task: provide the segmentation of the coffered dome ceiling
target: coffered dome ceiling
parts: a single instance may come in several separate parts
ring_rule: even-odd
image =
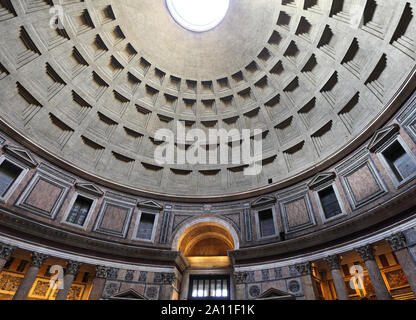
[[[308,175],[338,158],[373,125],[380,125],[384,115],[391,111],[397,94],[407,85],[415,65],[415,0],[231,0],[227,15],[217,27],[202,33],[191,32],[177,24],[168,11],[164,0],[59,0],[7,0],[0,2],[0,116],[15,130],[27,139],[26,143],[57,159],[61,165],[134,190],[155,194],[206,197],[232,194],[276,187],[296,177]],[[159,142],[153,139],[157,128],[169,128],[175,131],[179,120],[185,121],[187,128],[261,129],[263,133],[263,170],[259,176],[243,176],[243,166],[230,164],[158,165],[152,156]],[[61,20],[64,29],[54,29],[50,27],[52,5],[62,5],[64,16]]]

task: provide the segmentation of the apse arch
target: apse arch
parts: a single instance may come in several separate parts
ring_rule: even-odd
[[[199,241],[209,238],[221,240],[231,248],[231,250],[238,250],[240,245],[239,237],[234,227],[228,222],[216,217],[206,217],[202,218],[197,218],[185,223],[178,229],[173,239],[172,245],[172,249],[176,251],[181,251],[184,255],[192,250]],[[196,238],[188,240],[186,237],[193,233],[196,234]],[[194,232],[199,230],[201,233]]]

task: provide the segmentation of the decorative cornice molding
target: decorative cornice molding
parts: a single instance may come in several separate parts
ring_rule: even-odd
[[[175,284],[176,280],[176,274],[174,273],[162,273],[162,283],[166,285],[171,285]]]
[[[124,256],[132,258],[140,258],[148,261],[152,261],[152,265],[155,265],[156,261],[167,262],[173,263],[178,255],[176,251],[156,249],[152,249],[143,247],[127,245],[99,239],[95,239],[65,230],[57,229],[56,227],[44,225],[43,223],[32,221],[24,217],[17,215],[11,211],[0,207],[0,219],[3,225],[1,226],[10,227],[16,230],[46,239],[65,244],[71,243],[74,246],[95,251]]]
[[[400,126],[397,124],[393,124],[393,125],[383,128],[380,129],[375,132],[368,145],[366,148],[372,152],[376,152],[383,144],[400,131]]]
[[[393,234],[385,239],[389,244],[392,247],[393,251],[397,251],[403,249],[407,247],[406,240],[406,238],[402,231],[397,233]]]
[[[267,205],[273,204],[276,202],[276,198],[271,196],[263,196],[259,198],[258,198],[252,202],[251,203],[251,207],[254,208],[255,208]]]
[[[331,271],[332,270],[339,270],[340,268],[340,260],[341,260],[339,255],[331,255],[324,258],[324,259]]]
[[[308,187],[311,189],[315,189],[316,188],[327,182],[335,180],[336,176],[335,172],[326,172],[324,173],[319,173],[313,177],[311,181],[308,183]]]
[[[156,202],[151,200],[147,200],[149,201],[140,202],[136,205],[140,208],[143,208],[152,210],[157,211],[161,211],[163,210],[163,206]]]
[[[50,256],[40,253],[36,252],[32,252],[31,260],[30,265],[33,266],[38,267],[40,268],[43,264],[49,257]]]
[[[372,245],[371,244],[367,244],[367,245],[362,246],[354,249],[361,257],[364,261],[373,260],[375,260],[374,251],[374,249]]]
[[[36,160],[33,157],[30,152],[22,148],[6,145],[3,148],[6,153],[9,154],[27,165],[32,168],[34,168],[39,165],[38,164]]]
[[[100,197],[104,195],[104,192],[99,188],[95,185],[91,183],[76,183],[75,186],[75,188],[94,195]]]

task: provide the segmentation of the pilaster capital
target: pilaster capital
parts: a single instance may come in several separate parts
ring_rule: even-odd
[[[339,255],[335,254],[336,255],[331,255],[324,258],[324,259],[326,263],[330,269],[331,270],[339,270],[340,268],[340,259]]]
[[[385,239],[389,244],[392,247],[393,251],[397,251],[403,249],[407,247],[406,243],[406,239],[403,233],[402,232],[398,232],[398,233],[393,234]]]
[[[97,265],[96,268],[96,272],[95,277],[98,278],[106,279],[108,275],[109,268],[104,266]]]
[[[33,266],[38,267],[40,268],[43,264],[49,257],[48,255],[36,252],[32,252],[31,260],[30,265]]]
[[[67,263],[66,270],[66,274],[76,275],[77,274],[79,270],[82,265],[82,263],[80,262],[69,260]]]
[[[374,251],[374,249],[372,245],[371,244],[367,244],[367,245],[362,246],[354,249],[354,251],[358,253],[364,261],[373,260],[375,260]]]
[[[6,260],[10,258],[14,250],[15,249],[11,246],[4,244],[0,243],[0,258],[5,259],[7,259]]]
[[[246,282],[248,275],[246,272],[235,272],[234,275],[235,283],[238,284],[242,284],[246,283]]]
[[[303,276],[307,275],[311,275],[312,273],[312,267],[311,262],[304,262],[296,264],[295,263],[295,267],[298,272]]]
[[[162,273],[162,280],[163,284],[170,285],[171,285],[175,284],[176,278],[176,274],[172,272],[173,273]]]

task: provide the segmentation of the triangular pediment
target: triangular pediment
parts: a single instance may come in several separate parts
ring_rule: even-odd
[[[111,300],[147,300],[149,299],[135,290],[131,288],[116,294],[108,298]]]
[[[30,152],[18,147],[14,147],[7,145],[4,148],[5,152],[29,166],[30,167],[35,168],[38,164],[33,157]]]
[[[387,141],[393,136],[399,132],[400,128],[398,124],[392,124],[394,125],[377,130],[371,139],[367,147],[367,149],[371,151],[372,152],[376,152],[378,148],[379,148]]]
[[[256,298],[256,300],[271,300],[276,299],[289,300],[294,299],[296,298],[292,295],[288,293],[272,287],[273,288],[271,288],[267,290]]]
[[[162,206],[156,202],[152,201],[153,200],[150,200],[146,201],[138,203],[138,207],[143,208],[159,211],[163,210],[163,206]]]
[[[76,188],[85,192],[90,193],[97,196],[101,197],[104,193],[102,190],[95,185],[91,183],[77,183],[75,186]]]
[[[262,206],[275,203],[276,202],[276,198],[269,196],[264,196],[255,200],[251,203],[251,207],[253,208]]]
[[[311,189],[313,189],[329,181],[333,181],[335,179],[336,175],[334,172],[326,172],[324,173],[319,173],[313,177],[313,179],[309,182],[308,187]]]

